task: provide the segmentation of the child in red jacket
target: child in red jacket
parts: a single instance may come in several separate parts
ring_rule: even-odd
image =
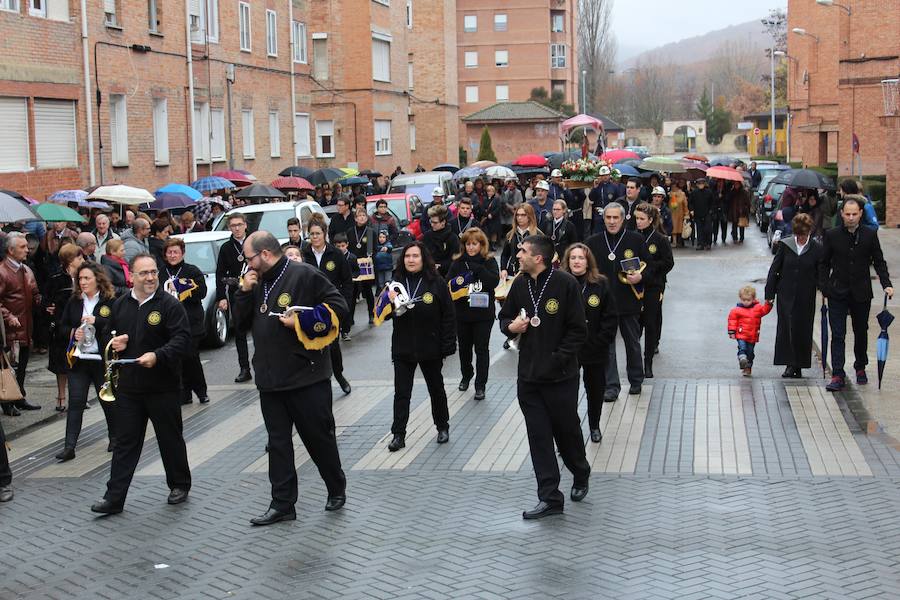
[[[772,310],[773,305],[770,301],[761,305],[756,299],[756,289],[752,286],[745,286],[740,289],[739,294],[740,303],[729,312],[728,319],[728,331],[730,339],[736,339],[738,344],[738,359],[743,376],[750,377],[752,373],[752,367],[755,356],[754,349],[758,341],[762,317],[766,315]]]

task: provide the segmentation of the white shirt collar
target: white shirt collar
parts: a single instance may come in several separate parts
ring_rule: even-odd
[[[135,293],[134,289],[132,289],[131,292],[131,297],[137,301],[140,307],[151,299],[152,299],[155,294],[155,292],[149,296],[149,297],[142,301],[138,299]]]

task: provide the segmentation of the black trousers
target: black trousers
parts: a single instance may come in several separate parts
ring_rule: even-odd
[[[235,336],[235,345],[238,356],[239,368],[242,370],[250,370],[249,352],[247,338],[247,332],[241,331],[236,327],[234,328]],[[229,309],[234,306],[234,295],[230,295],[228,299],[229,305]]]
[[[5,433],[2,426],[2,422],[0,422],[0,487],[10,486],[12,479],[12,475],[5,443],[6,439]]]
[[[24,385],[26,375],[26,371],[30,356],[30,347],[20,344],[18,358],[18,362],[15,370],[16,372],[16,379],[22,392],[23,396],[27,395]],[[25,403],[25,399],[15,403],[15,404],[20,406]]]
[[[414,373],[417,365],[421,370],[429,393],[434,423],[438,431],[449,428],[449,418],[448,403],[442,376],[442,359],[438,359],[423,361],[411,361],[393,358],[395,382],[394,407],[394,414],[391,432],[396,435],[405,435],[409,416]]]
[[[739,227],[736,222],[732,222],[731,227],[731,237],[733,241],[739,241],[743,242],[745,235],[745,227]],[[724,232],[723,234],[723,240],[724,238]]]
[[[463,379],[470,380],[475,375],[474,385],[476,389],[484,389],[488,378],[490,359],[489,346],[490,336],[495,321],[465,321],[457,320],[457,334],[459,350],[459,360]],[[475,369],[472,363],[473,347],[475,356]]]
[[[641,328],[638,314],[631,315],[618,315],[618,330],[621,334],[625,345],[626,361],[626,372],[630,385],[640,385],[643,381],[643,366],[640,340],[641,336]],[[614,391],[616,396],[621,388],[616,355],[616,343],[614,338],[610,345],[609,357],[606,374],[607,386],[607,391],[611,393]]]
[[[851,299],[845,300],[829,299],[828,302],[831,333],[832,371],[834,375],[845,376],[845,355],[847,324],[847,317],[850,316],[854,340],[854,370],[863,370],[868,363],[867,346],[868,339],[867,334],[871,301],[857,302]]]
[[[272,499],[270,505],[272,509],[284,512],[292,510],[298,499],[298,482],[292,438],[295,429],[325,483],[329,497],[345,494],[346,479],[342,468],[336,440],[335,425],[332,409],[332,397],[330,380],[326,379],[298,389],[275,392],[260,391],[261,409],[269,439],[269,475]]]
[[[329,347],[331,361],[333,374],[336,376],[342,376],[343,372],[343,365],[342,354],[339,343],[339,339],[336,338]]]
[[[583,213],[580,209],[573,212],[570,218],[571,221],[575,227],[576,236],[576,240],[580,242],[584,240],[584,222]],[[562,260],[563,256],[559,256],[560,260]]]
[[[718,239],[719,233],[721,230],[721,237],[723,244],[726,242],[728,223],[727,219],[722,211],[713,211],[710,216],[711,218],[711,223],[712,239],[713,243],[716,243]]]
[[[111,473],[105,498],[116,503],[124,503],[132,479],[141,455],[148,419],[153,425],[166,475],[167,484],[170,489],[190,490],[191,476],[182,432],[181,399],[180,391],[140,394],[129,394],[117,391],[116,440],[111,467]]]
[[[82,428],[83,414],[87,404],[89,391],[92,385],[98,397],[104,381],[105,369],[103,362],[98,360],[77,360],[74,366],[68,373],[67,380],[69,402],[66,419],[65,447],[75,449]],[[100,401],[107,424],[108,434],[110,441],[115,441],[115,422],[117,403]]]
[[[584,443],[577,407],[579,382],[577,376],[565,381],[553,383],[517,381],[518,400],[525,421],[532,461],[538,488],[537,493],[539,500],[555,506],[563,506],[565,497],[559,490],[560,474],[555,451],[557,447],[565,465],[573,475],[576,484],[584,484],[590,477],[590,466],[586,459]]]
[[[373,314],[375,302],[373,290],[373,281],[362,281],[356,283],[357,288],[357,298],[360,294],[365,300],[367,307],[369,321],[373,320]],[[354,303],[354,311],[355,309],[355,301]]]
[[[199,399],[208,395],[207,384],[204,371],[199,352],[199,347],[202,340],[202,336],[193,336],[191,340],[191,353],[182,360],[182,373],[183,401],[190,402],[192,393],[196,394]]]
[[[644,356],[646,360],[652,358],[660,340],[662,324],[662,296],[665,289],[655,288],[647,288],[645,292],[643,303],[643,311],[641,314],[641,322],[644,332]]]
[[[694,223],[693,232],[693,236],[696,240],[696,246],[702,248],[710,247],[710,225],[708,216],[696,216],[692,218]]]
[[[602,362],[582,365],[582,374],[587,400],[587,410],[589,429],[599,429],[599,426],[606,387],[606,360]]]

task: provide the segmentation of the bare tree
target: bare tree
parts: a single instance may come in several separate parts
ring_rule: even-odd
[[[633,126],[653,128],[658,135],[661,131],[663,121],[672,117],[676,111],[675,88],[673,75],[678,70],[672,63],[664,64],[652,62],[639,63],[635,69],[625,76],[630,77],[630,91],[632,110],[632,122]]]
[[[612,31],[611,14],[613,0],[578,0],[578,26],[579,62],[582,69],[587,71],[585,82],[585,94],[588,106],[596,110],[598,106],[598,92],[606,87],[612,78],[617,46],[615,37]],[[588,107],[581,107],[583,112],[587,112]]]

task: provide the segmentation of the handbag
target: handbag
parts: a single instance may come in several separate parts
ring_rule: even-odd
[[[683,239],[688,239],[692,237],[693,231],[692,225],[690,220],[686,219],[683,222],[683,229],[681,235]]]
[[[749,226],[749,219],[746,217],[740,217],[738,220],[738,227],[740,227],[744,228]]]
[[[22,400],[24,397],[19,386],[7,352],[0,347],[0,402],[13,402]],[[0,335],[2,335],[2,343],[5,348],[6,339],[5,324],[1,316],[0,318]]]

